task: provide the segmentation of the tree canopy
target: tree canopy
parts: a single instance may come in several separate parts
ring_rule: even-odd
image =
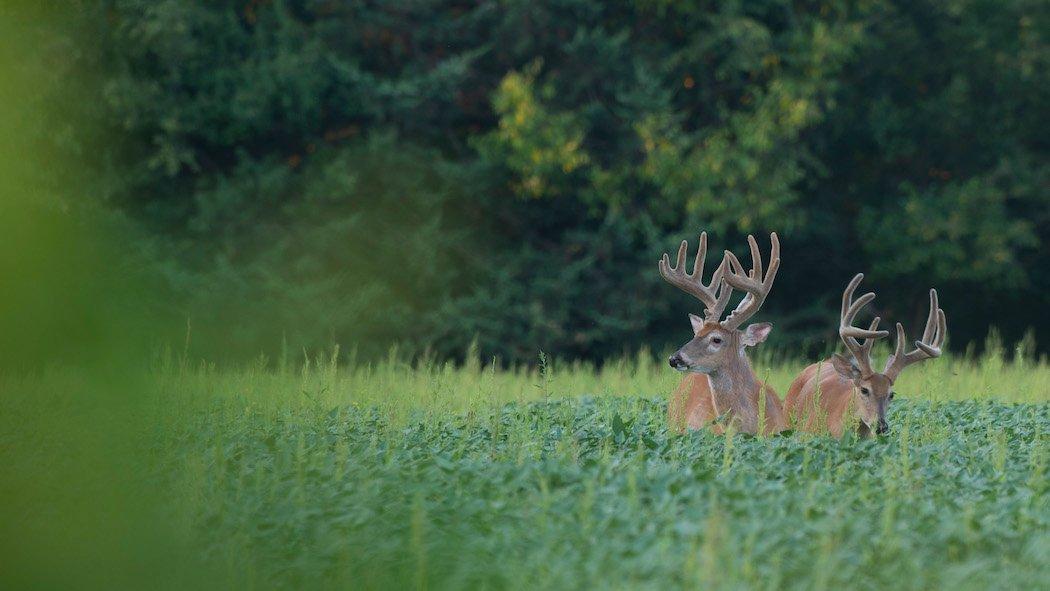
[[[983,337],[991,323],[1017,338],[1028,326],[1045,335],[1050,288],[1046,247],[1050,217],[1048,6],[1045,2],[973,0],[745,1],[675,2],[666,0],[438,1],[242,0],[238,1],[112,0],[76,6],[74,34],[55,72],[81,72],[86,81],[67,102],[81,122],[70,132],[51,129],[52,141],[90,165],[93,182],[64,190],[62,199],[124,216],[136,230],[130,250],[171,296],[163,313],[192,320],[202,339],[229,354],[342,344],[372,355],[397,342],[412,351],[456,356],[475,339],[482,354],[513,360],[533,358],[537,351],[594,359],[647,345],[658,349],[688,336],[687,314],[700,306],[661,282],[655,267],[659,255],[707,229],[713,248],[745,253],[744,235],[754,232],[767,252],[769,231],[778,231],[784,247],[781,273],[761,317],[775,321],[774,343],[813,348],[833,341],[838,295],[854,272],[868,272],[879,315],[917,331],[930,286],[939,288],[954,347]]]

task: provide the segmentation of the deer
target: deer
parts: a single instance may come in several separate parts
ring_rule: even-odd
[[[881,318],[875,317],[867,329],[853,325],[859,311],[876,297],[872,291],[853,301],[853,294],[865,276],[860,272],[849,283],[843,293],[840,314],[839,336],[851,357],[836,353],[830,358],[806,367],[792,383],[786,396],[785,406],[792,421],[802,431],[819,432],[825,427],[834,437],[841,437],[848,425],[857,424],[857,434],[863,438],[871,438],[873,430],[877,436],[888,434],[887,410],[895,396],[894,383],[905,368],[920,361],[939,357],[946,334],[946,317],[939,305],[936,289],[929,289],[930,308],[922,338],[914,342],[915,349],[905,353],[906,337],[902,323],[896,323],[896,343],[894,352],[889,356],[882,372],[873,371],[871,350],[876,341],[889,335],[888,331],[877,330]]]
[[[669,423],[678,431],[701,429],[708,424],[716,434],[724,434],[728,425],[738,432],[772,434],[787,429],[786,415],[775,391],[756,377],[746,353],[746,348],[756,346],[766,340],[773,327],[769,322],[751,324],[741,331],[739,327],[759,310],[770,291],[780,265],[780,244],[776,233],[771,234],[771,257],[768,271],[764,273],[761,253],[754,237],[748,236],[753,266],[749,274],[734,255],[726,249],[721,264],[714,270],[710,283],[704,285],[703,277],[707,248],[707,235],[704,231],[699,238],[699,245],[692,273],[686,272],[688,241],[681,242],[675,266],[671,266],[666,252],[658,263],[660,274],[667,282],[698,299],[705,307],[705,317],[689,314],[693,337],[669,357],[669,366],[686,375],[672,396],[668,409]],[[724,320],[719,320],[736,287],[746,295]]]

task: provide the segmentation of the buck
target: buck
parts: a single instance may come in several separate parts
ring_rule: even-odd
[[[659,263],[660,274],[669,283],[698,299],[705,307],[705,318],[689,314],[694,337],[669,358],[670,367],[687,374],[672,397],[668,412],[670,423],[680,431],[687,427],[695,430],[712,423],[712,429],[718,434],[725,433],[725,425],[732,425],[736,430],[752,434],[760,431],[766,435],[786,429],[786,416],[775,392],[755,376],[745,350],[764,341],[773,327],[768,323],[752,324],[742,331],[738,328],[759,310],[771,288],[780,265],[778,236],[771,233],[771,258],[768,270],[764,275],[761,253],[754,236],[748,236],[753,267],[747,274],[737,258],[727,250],[721,263],[713,273],[710,283],[705,285],[702,280],[707,250],[707,232],[700,234],[698,250],[691,274],[686,272],[688,242],[682,241],[674,268],[665,252]],[[719,320],[733,292],[734,287],[747,294],[734,310],[723,320]]]
[[[853,325],[855,317],[861,309],[875,298],[875,293],[868,293],[853,301],[853,294],[865,275],[857,274],[850,282],[843,293],[840,316],[839,336],[851,355],[850,359],[836,352],[831,358],[806,367],[790,386],[785,402],[788,413],[799,428],[808,431],[820,431],[825,428],[839,438],[847,425],[856,424],[860,437],[870,437],[873,430],[878,435],[888,433],[887,410],[894,397],[894,384],[902,371],[911,364],[940,356],[946,332],[946,316],[939,306],[936,289],[930,289],[930,309],[922,339],[915,341],[915,350],[905,353],[906,336],[901,322],[896,324],[897,339],[894,353],[889,357],[881,374],[872,369],[871,350],[876,340],[889,336],[886,330],[877,330],[881,318],[875,317],[867,330]]]

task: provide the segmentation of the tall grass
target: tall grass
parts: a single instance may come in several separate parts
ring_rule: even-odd
[[[482,360],[474,353],[468,355],[465,363],[439,362],[426,358],[410,362],[399,358],[395,347],[385,359],[374,363],[355,363],[353,355],[341,356],[338,349],[314,355],[305,353],[298,359],[273,362],[261,357],[242,366],[222,367],[203,362],[191,362],[165,351],[157,357],[152,373],[163,399],[182,404],[208,401],[251,406],[261,409],[286,409],[304,406],[336,407],[341,406],[374,407],[390,421],[402,422],[415,413],[433,416],[461,413],[507,403],[580,396],[624,396],[667,397],[683,378],[664,364],[665,355],[656,355],[646,350],[598,365],[579,361],[544,360],[534,365],[503,366],[496,360]],[[940,358],[910,366],[895,385],[899,396],[936,402],[979,399],[1016,403],[1050,401],[1050,367],[1045,356],[1036,361],[1022,343],[1014,356],[1007,356],[993,334],[984,353],[946,354]],[[752,363],[758,377],[772,385],[781,397],[807,362],[759,351]]]
[[[677,437],[667,429],[664,403],[682,377],[664,365],[665,355],[645,351],[599,365],[539,357],[533,366],[507,366],[470,352],[462,364],[402,359],[396,349],[379,362],[362,362],[338,350],[221,366],[161,350],[144,370],[124,375],[57,365],[29,375],[1,375],[0,460],[7,475],[0,486],[2,554],[15,567],[0,575],[4,587],[191,588],[349,587],[358,588],[559,588],[575,586],[752,588],[870,586],[979,588],[994,580],[1025,588],[1044,578],[1050,516],[1045,497],[1050,363],[1033,358],[1025,342],[1008,354],[994,335],[982,354],[953,354],[909,368],[898,383],[891,438],[880,442],[837,441],[799,433],[777,438],[722,438],[703,432]],[[753,362],[756,373],[782,393],[806,363],[759,351]],[[1015,567],[1014,552],[1031,566]]]

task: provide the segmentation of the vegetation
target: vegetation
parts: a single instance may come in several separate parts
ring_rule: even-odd
[[[668,432],[665,400],[680,377],[647,354],[596,366],[546,360],[537,368],[502,369],[480,363],[472,353],[463,367],[423,360],[412,366],[393,353],[379,364],[337,365],[339,355],[223,368],[159,354],[148,377],[122,386],[141,389],[138,403],[112,406],[104,414],[79,403],[86,377],[61,368],[30,378],[5,378],[0,386],[11,395],[3,419],[3,463],[8,471],[4,521],[13,529],[45,511],[51,518],[12,552],[15,580],[110,587],[117,581],[133,588],[166,572],[171,587],[352,588],[826,588],[1038,588],[1050,573],[1050,508],[1047,491],[1050,367],[1024,353],[1006,357],[994,342],[980,359],[948,357],[904,373],[889,419],[894,432],[879,440],[835,439],[796,432],[768,438]],[[91,529],[93,567],[71,560],[49,569],[31,570],[57,542],[82,532]],[[755,368],[783,392],[801,363],[761,358]]]
[[[660,0],[334,2],[327,0],[78,0],[7,3],[0,32],[0,272],[0,589],[381,588],[1037,588],[1050,578],[1050,509],[1047,492],[1050,377],[1045,334],[1049,309],[1047,108],[1050,13],[1045,2],[968,0],[675,2]],[[712,234],[712,249],[742,247],[745,233],[781,232],[784,263],[764,315],[777,325],[753,365],[782,394],[804,361],[833,347],[837,297],[849,276],[864,270],[879,293],[876,313],[915,332],[934,284],[948,317],[951,351],[902,375],[887,437],[865,441],[792,432],[770,438],[669,432],[665,404],[679,377],[655,354],[683,341],[696,304],[659,282],[654,261],[703,228]]]
[[[292,348],[357,344],[361,357],[380,357],[393,341],[408,350],[456,357],[476,338],[483,354],[530,362],[538,350],[596,361],[644,346],[662,347],[682,337],[687,299],[661,286],[653,265],[659,254],[706,228],[719,248],[742,248],[744,233],[781,232],[786,261],[765,315],[778,322],[772,343],[819,350],[832,335],[836,295],[854,272],[865,271],[881,293],[877,314],[907,323],[921,318],[925,289],[939,287],[957,348],[984,337],[990,320],[1015,340],[1029,327],[1044,332],[1050,285],[1045,266],[1050,172],[1046,138],[1050,14],[1044,2],[971,0],[786,2],[782,0],[707,2],[572,0],[553,2],[402,2],[110,0],[34,9],[51,17],[17,62],[49,125],[28,131],[44,160],[36,183],[67,212],[119,217],[128,223],[112,229],[133,255],[127,267],[149,274],[167,305],[156,311],[180,328],[191,319],[200,356],[244,359],[287,341]],[[79,172],[54,167],[54,161],[79,163]]]

